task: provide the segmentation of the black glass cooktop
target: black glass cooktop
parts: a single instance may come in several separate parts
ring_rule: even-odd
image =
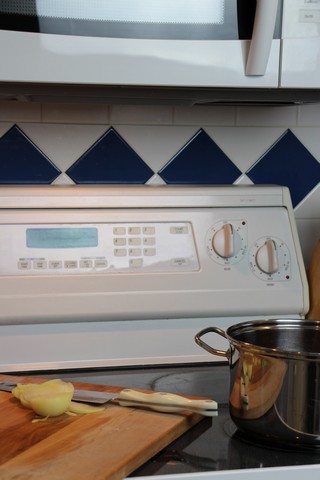
[[[219,411],[218,416],[210,418],[206,417],[199,423],[133,473],[132,477],[152,475],[158,475],[242,469],[320,464],[320,448],[308,451],[260,444],[239,432],[230,418],[228,407],[229,385],[229,367],[224,364],[211,363],[213,364],[189,365],[130,368],[66,372],[59,372],[59,377],[65,380],[171,392],[182,395],[194,395],[213,398],[219,403]],[[42,372],[36,374],[33,371],[32,376],[51,377],[57,377],[57,372]]]

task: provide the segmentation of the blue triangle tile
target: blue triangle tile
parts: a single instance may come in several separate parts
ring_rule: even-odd
[[[158,173],[167,184],[232,184],[242,173],[220,148],[216,144],[203,129],[200,129],[189,141]]]
[[[112,127],[107,132],[80,157],[66,172],[73,181],[78,184],[143,184],[154,175],[153,171],[122,138]]]
[[[0,138],[0,184],[9,184],[13,185],[22,184],[50,184],[62,173],[39,148],[15,125]]]
[[[293,205],[294,207],[301,202],[306,195],[320,182],[320,164],[290,130],[287,130],[251,168],[245,174],[256,184],[276,184],[286,186],[289,188]]]

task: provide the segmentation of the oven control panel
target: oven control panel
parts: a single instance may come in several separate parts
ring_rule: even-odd
[[[264,315],[302,315],[308,310],[308,293],[306,276],[291,204],[284,188],[255,186],[223,187],[101,187],[75,188],[0,188],[0,322],[38,322],[42,323],[71,322],[167,319],[180,319],[242,317]]]
[[[199,264],[191,222],[151,222],[107,223],[83,224],[60,224],[0,225],[0,250],[2,254],[2,260],[0,266],[0,275],[58,275],[106,273],[167,272],[195,271],[199,270]]]

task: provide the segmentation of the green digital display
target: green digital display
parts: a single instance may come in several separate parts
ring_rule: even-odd
[[[98,229],[93,227],[83,228],[77,228],[70,227],[66,228],[28,228],[26,231],[26,243],[28,248],[55,249],[96,247],[98,244]]]

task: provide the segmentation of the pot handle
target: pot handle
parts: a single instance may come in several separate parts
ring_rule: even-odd
[[[212,347],[206,343],[200,338],[210,332],[211,332],[215,333],[225,338],[227,338],[226,333],[221,329],[217,327],[208,327],[198,332],[195,336],[195,342],[201,347],[206,350],[210,353],[219,356],[223,356],[229,358],[229,351],[225,351],[216,349]]]

